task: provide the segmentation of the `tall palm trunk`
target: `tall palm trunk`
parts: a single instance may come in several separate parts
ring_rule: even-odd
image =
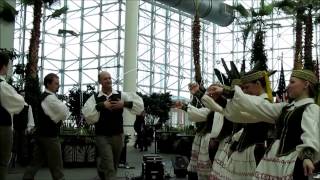
[[[313,31],[312,14],[312,9],[310,8],[308,8],[308,13],[305,19],[305,39],[304,56],[304,67],[305,67],[312,70],[314,69],[314,65],[312,59],[312,47]]]
[[[315,66],[315,73],[318,79],[319,82],[320,80],[320,67],[319,60],[317,57],[315,64],[314,62]]]
[[[200,32],[201,28],[200,23],[200,18],[198,13],[197,12],[194,18],[192,29],[192,39],[193,47],[192,45],[193,51],[193,57],[195,69],[195,81],[200,85],[202,85],[201,69],[200,62]]]
[[[38,57],[40,38],[40,28],[42,13],[42,9],[43,1],[41,0],[35,0],[34,2],[34,6],[33,17],[34,15],[33,24],[33,28],[31,32],[31,36],[29,48],[28,62],[26,66],[26,72],[25,93],[25,99],[28,104],[32,106],[35,122],[37,122],[38,109],[40,100],[40,93],[41,95],[40,88],[38,74]]]
[[[304,10],[302,8],[298,8],[296,16],[296,25],[295,29],[296,33],[295,50],[294,62],[294,69],[301,69],[302,67],[302,39],[303,25],[302,21]]]

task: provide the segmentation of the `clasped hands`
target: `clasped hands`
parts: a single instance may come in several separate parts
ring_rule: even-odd
[[[213,84],[209,86],[206,93],[207,95],[216,100],[216,99],[222,95],[223,91],[223,86],[219,84]]]
[[[124,105],[124,101],[119,99],[118,100],[114,101],[116,100],[108,100],[104,101],[104,107],[107,109],[113,111],[111,110],[116,110],[123,109]]]

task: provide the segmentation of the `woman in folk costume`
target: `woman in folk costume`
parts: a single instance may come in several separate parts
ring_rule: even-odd
[[[261,159],[265,151],[266,147],[266,141],[268,138],[268,133],[272,127],[270,124],[263,122],[259,122],[257,123],[243,124],[243,130],[240,137],[238,142],[234,142],[229,149],[227,162],[225,162],[225,167],[232,178],[229,179],[246,180],[250,179],[254,176],[255,170],[257,165]],[[270,102],[272,101],[272,97],[270,85],[269,78],[270,73],[267,72],[267,58],[263,50],[263,46],[259,46],[257,42],[263,41],[263,33],[260,29],[256,34],[252,52],[253,52],[252,58],[252,62],[254,62],[254,66],[252,70],[241,77],[241,85],[245,93],[253,95],[258,97],[263,101]],[[256,117],[250,114],[236,113],[238,109],[233,109],[233,111],[223,111],[223,115],[228,119],[232,121],[247,119],[256,119]],[[227,105],[230,103],[229,101]]]
[[[180,108],[187,111],[190,119],[195,122],[206,122],[205,126],[201,131],[197,133],[195,138],[199,137],[199,141],[194,141],[192,148],[192,156],[188,168],[194,168],[197,172],[197,178],[207,180],[209,177],[211,170],[212,160],[210,156],[209,149],[212,151],[212,157],[218,148],[218,144],[212,149],[209,148],[210,140],[218,141],[224,139],[232,133],[233,127],[233,123],[229,121],[224,120],[222,115],[209,110],[209,109],[204,107],[199,109],[189,104],[190,105],[184,105]],[[217,103],[213,102],[216,108],[222,109],[219,104],[225,107],[226,103],[224,98],[217,99]],[[202,99],[201,94],[198,94],[197,98]],[[192,176],[189,178],[193,180]],[[199,144],[196,142],[200,142]]]
[[[210,172],[211,166],[211,162],[209,156],[208,147],[210,139],[210,135],[212,123],[212,118],[207,122],[207,117],[211,111],[209,109],[205,108],[201,102],[201,98],[205,92],[205,88],[201,87],[196,83],[190,83],[189,88],[190,92],[193,96],[192,100],[190,104],[184,104],[180,103],[176,104],[176,108],[182,109],[187,112],[191,121],[196,123],[196,128],[197,128],[195,137],[193,141],[191,155],[189,164],[187,169],[188,171],[188,179],[195,180],[208,179],[208,175]],[[205,146],[208,148],[200,148]]]
[[[313,66],[312,62],[305,62],[304,69],[293,70],[291,75],[290,82],[287,88],[287,92],[291,103],[279,103],[273,104],[252,96],[244,94],[240,88],[236,86],[234,92],[223,89],[219,87],[215,87],[215,94],[231,94],[233,97],[231,102],[227,105],[226,110],[235,108],[239,111],[243,111],[252,114],[259,118],[249,123],[262,121],[275,124],[276,126],[276,138],[271,147],[267,151],[256,169],[255,175],[254,179],[278,179],[285,180],[289,179],[298,180],[307,180],[309,175],[311,175],[314,169],[313,163],[319,161],[320,143],[319,123],[320,119],[320,107],[315,103],[315,99],[319,93],[319,84],[317,78],[312,70]],[[249,122],[245,118],[242,122]]]
[[[211,91],[211,87],[209,87],[207,94],[202,97],[202,103],[208,108],[212,111],[216,111],[214,118],[212,129],[211,133],[213,138],[212,141],[214,142],[216,150],[209,179],[230,179],[232,178],[228,172],[225,167],[225,163],[227,159],[228,150],[231,144],[235,139],[233,138],[235,134],[239,131],[241,127],[237,124],[233,123],[227,119],[220,113],[227,103],[227,99],[220,97],[216,102],[212,101],[212,97],[208,96],[213,93]],[[234,63],[230,62],[231,66],[231,70],[229,70],[225,63],[226,62],[222,59],[223,64],[229,77],[229,79],[217,69],[215,69],[215,73],[221,83],[228,85],[232,85],[236,83],[241,82],[235,78],[240,78],[240,74],[237,69]]]

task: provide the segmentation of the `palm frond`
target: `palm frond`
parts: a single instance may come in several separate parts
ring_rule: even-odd
[[[57,18],[61,16],[62,14],[66,14],[68,10],[68,8],[69,7],[65,6],[61,8],[56,10],[50,15],[49,14],[48,18]]]
[[[254,25],[256,22],[257,21],[254,20],[246,22],[245,26],[242,30],[243,34],[242,33],[243,39],[246,43],[246,41],[248,37],[250,32],[252,32]]]
[[[267,16],[272,14],[274,7],[274,5],[272,4],[268,4],[270,5],[265,5],[262,7],[260,9],[258,14],[260,15],[258,16]]]
[[[20,0],[22,4],[27,5],[33,5],[34,4],[34,0]]]
[[[250,8],[251,16],[253,17],[257,17],[258,15],[258,13],[253,9],[255,8]]]
[[[249,11],[246,9],[245,8],[242,4],[238,4],[238,5],[233,7],[233,9],[237,11],[238,13],[239,11],[239,13],[242,17],[247,18],[249,17]]]
[[[281,0],[283,1],[278,1],[273,3],[273,6],[278,8],[281,9],[286,7],[289,8],[293,9],[297,7],[297,2],[294,0]]]

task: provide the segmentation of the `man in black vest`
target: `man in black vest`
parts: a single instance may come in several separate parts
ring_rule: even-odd
[[[110,73],[103,71],[98,76],[98,80],[101,85],[101,92],[90,97],[85,104],[82,111],[87,123],[95,125],[96,141],[96,145],[98,152],[97,167],[99,176],[101,180],[109,180],[115,178],[124,141],[123,132],[123,109],[126,108],[132,113],[136,115],[140,114],[144,110],[143,101],[136,93],[122,92],[112,89],[112,79]]]
[[[41,106],[39,109],[39,117],[38,121],[35,126],[36,128],[35,134],[36,136],[36,143],[33,154],[33,159],[30,165],[27,169],[23,177],[24,180],[33,180],[36,173],[41,167],[45,161],[47,161],[53,180],[64,180],[62,156],[61,150],[61,146],[58,135],[59,137],[60,128],[62,121],[66,119],[69,112],[67,106],[61,101],[57,98],[56,93],[59,88],[59,77],[53,73],[49,73],[44,79],[45,91],[41,95]]]
[[[5,79],[8,70],[9,56],[5,53],[0,51],[0,149],[0,179],[5,180],[7,175],[8,165],[10,159],[13,140],[12,125],[12,118],[11,118],[13,114],[18,114],[23,108],[25,103],[23,97],[16,92],[14,88],[7,83]]]

